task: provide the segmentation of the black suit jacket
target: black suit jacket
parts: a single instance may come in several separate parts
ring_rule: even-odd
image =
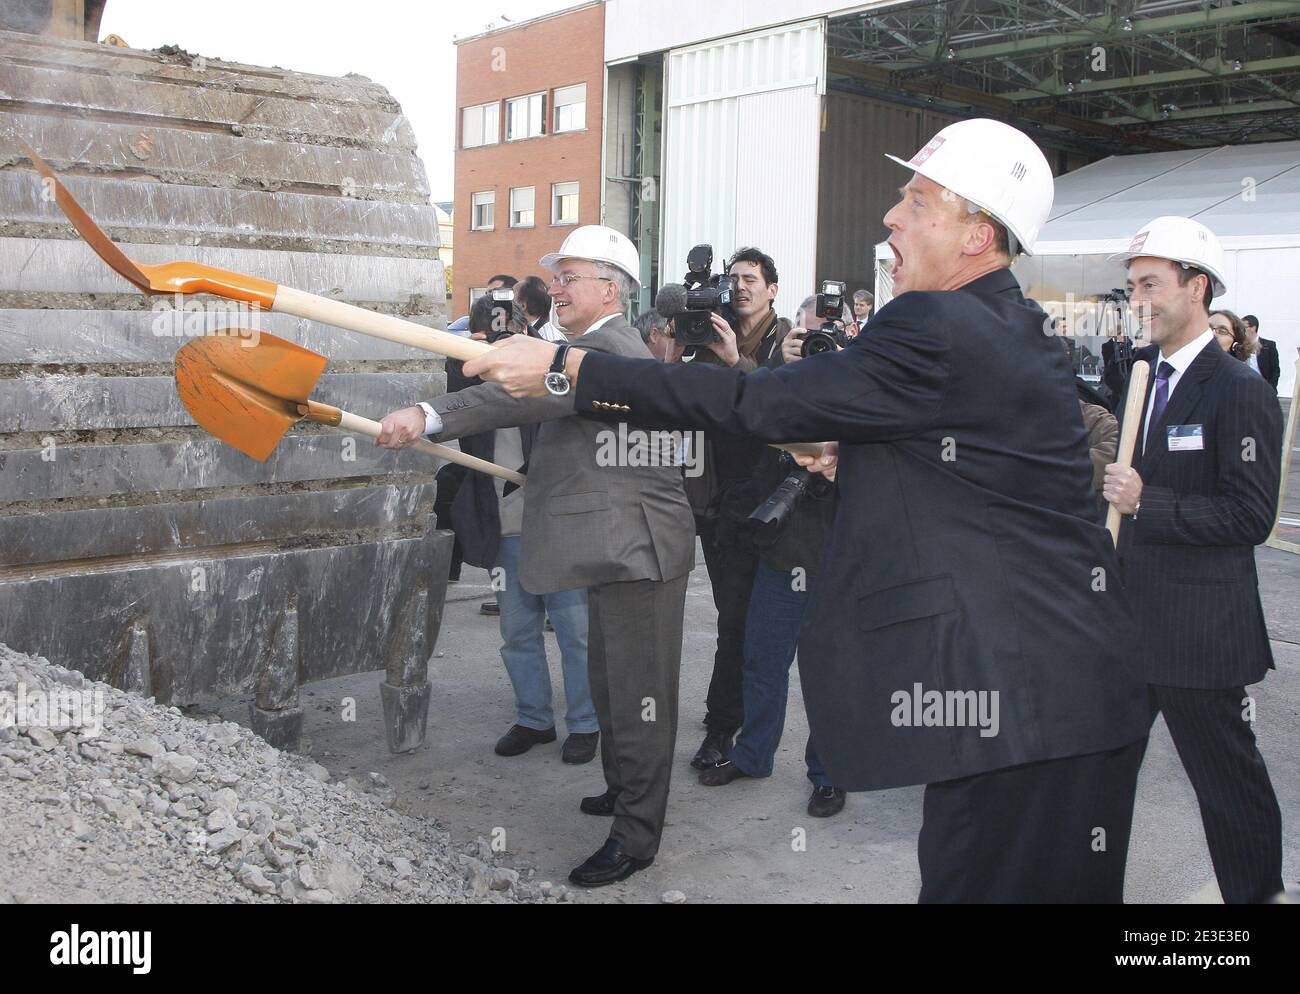
[[[1261,375],[1273,387],[1275,394],[1280,380],[1280,360],[1278,348],[1274,341],[1260,337],[1258,340],[1259,348],[1257,359]]]
[[[799,643],[802,684],[814,741],[833,783],[854,791],[935,782],[1034,761],[1113,749],[1144,737],[1150,719],[1134,650],[1136,637],[1109,534],[1093,520],[1090,462],[1071,369],[1057,339],[1044,333],[1046,314],[1023,297],[1013,275],[1004,268],[951,292],[904,293],[879,310],[846,350],[754,372],[630,361],[588,354],[583,360],[576,393],[579,410],[624,410],[674,428],[718,428],[774,441],[840,440],[840,504]],[[978,691],[998,692],[998,734],[958,725],[956,708],[945,725],[913,725],[917,685],[956,705]]]
[[[1256,682],[1274,665],[1258,592],[1254,547],[1267,539],[1275,519],[1279,484],[1282,424],[1280,404],[1262,378],[1210,340],[1180,378],[1144,454],[1140,442],[1133,463],[1144,483],[1137,517],[1123,519],[1119,553],[1141,628],[1142,662],[1147,682],[1160,685],[1208,689],[1236,687]],[[1202,449],[1168,450],[1168,427],[1202,425]],[[1151,363],[1153,384],[1160,359],[1156,345],[1134,355]]]
[[[463,561],[485,569],[490,569],[497,565],[501,528],[495,478],[485,473],[470,471],[457,491],[451,507],[452,527],[461,546]],[[495,460],[495,430],[462,437],[459,441],[462,452],[491,462]],[[466,377],[463,372],[464,361],[450,358],[446,361],[447,393],[453,393],[483,383],[479,377]],[[519,468],[526,473],[526,466],[539,429],[537,423],[519,426],[525,465]],[[515,484],[506,482],[505,493],[515,489]]]

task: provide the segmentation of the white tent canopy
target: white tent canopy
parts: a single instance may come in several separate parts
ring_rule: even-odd
[[[1022,283],[1040,293],[1054,289],[1086,296],[1123,285],[1123,267],[1104,261],[1109,254],[1125,250],[1131,238],[1147,221],[1164,214],[1192,217],[1216,232],[1225,250],[1227,293],[1213,304],[1260,318],[1261,335],[1278,343],[1282,367],[1279,393],[1289,397],[1294,389],[1294,366],[1300,341],[1300,314],[1296,306],[1296,288],[1300,270],[1300,141],[1110,157],[1057,178],[1053,212],[1038,241],[1034,257],[1016,264]]]
[[[1071,296],[1090,299],[1124,283],[1124,267],[1106,261],[1109,255],[1123,251],[1143,224],[1163,214],[1193,217],[1217,233],[1225,249],[1227,294],[1214,302],[1241,315],[1249,313],[1258,316],[1262,335],[1278,343],[1282,366],[1279,393],[1292,396],[1300,334],[1300,311],[1296,299],[1300,276],[1300,142],[1294,141],[1109,157],[1057,178],[1053,211],[1038,240],[1033,257],[1022,257],[1014,267],[1028,295],[1045,302]],[[877,247],[878,271],[888,272],[889,249],[883,243]]]

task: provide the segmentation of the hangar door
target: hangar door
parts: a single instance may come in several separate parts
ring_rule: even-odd
[[[659,272],[661,282],[678,282],[686,270],[686,256],[692,245],[707,242],[714,246],[715,273],[735,248],[754,244],[774,257],[781,281],[776,310],[789,318],[806,295],[814,291],[821,98],[825,91],[825,21],[813,20],[672,50],[665,61],[664,141]]]

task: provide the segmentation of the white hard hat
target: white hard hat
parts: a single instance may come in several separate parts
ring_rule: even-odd
[[[1109,257],[1109,261],[1127,262],[1138,257],[1150,257],[1166,259],[1190,267],[1202,269],[1211,276],[1213,283],[1213,297],[1219,297],[1226,293],[1225,270],[1225,259],[1222,247],[1212,231],[1197,221],[1182,216],[1161,216],[1152,220],[1135,235],[1126,250]]]
[[[1033,246],[1050,213],[1054,195],[1054,183],[1050,167],[1040,148],[1025,134],[1011,126],[994,120],[981,118],[958,122],[942,129],[907,162],[891,154],[886,156],[979,206],[1004,225],[1026,253],[1032,255]]]
[[[610,264],[625,273],[640,287],[640,267],[639,254],[636,248],[626,236],[612,228],[600,225],[587,225],[576,228],[565,239],[558,252],[549,253],[541,258],[540,265],[550,270],[563,259],[577,259]]]

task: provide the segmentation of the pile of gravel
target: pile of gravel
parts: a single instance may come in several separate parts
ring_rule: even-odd
[[[328,771],[308,759],[273,748],[249,730],[230,722],[196,720],[163,706],[0,644],[0,819],[6,840],[0,851],[0,902],[241,902],[245,903],[552,902],[572,899],[573,893],[499,864],[486,841],[480,838],[457,853],[448,834],[431,822],[392,811],[393,791],[378,773],[330,784]]]

